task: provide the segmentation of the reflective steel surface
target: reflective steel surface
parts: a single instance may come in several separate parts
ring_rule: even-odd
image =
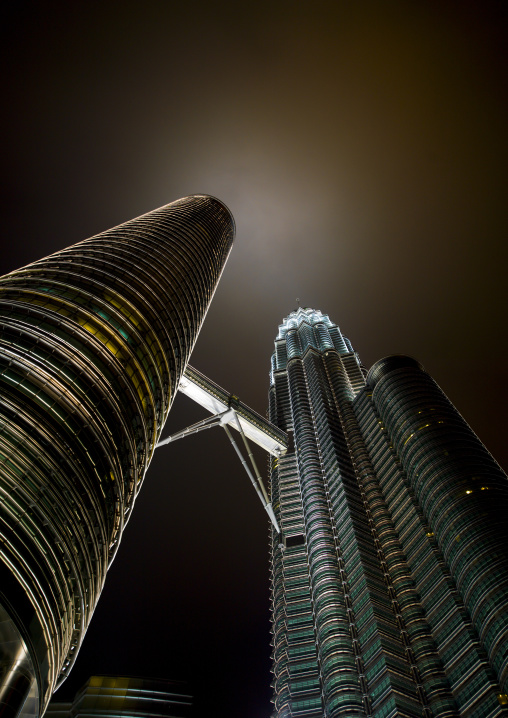
[[[24,267],[0,279],[0,457],[0,599],[23,639],[32,660],[40,698],[37,712],[43,710],[56,686],[69,674],[90,619],[183,372],[232,245],[235,222],[221,201],[202,195],[184,198]]]

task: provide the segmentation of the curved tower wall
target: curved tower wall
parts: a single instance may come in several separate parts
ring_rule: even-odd
[[[436,553],[451,575],[453,590],[472,624],[475,634],[488,658],[488,663],[505,693],[508,687],[508,483],[506,475],[431,377],[415,361],[405,357],[390,357],[375,364],[368,377],[373,403],[404,471],[406,482],[405,495],[411,495],[420,513],[422,526]],[[444,591],[439,591],[439,577],[433,573],[424,579],[425,590],[421,588],[422,599],[427,601],[430,593],[435,601]],[[452,617],[454,608],[450,599],[438,603],[440,610],[429,601],[429,611],[443,622],[443,618]],[[408,548],[411,564],[417,572],[423,556],[418,557]],[[438,642],[446,645],[449,632],[441,630]],[[456,651],[459,643],[455,639],[452,645]]]
[[[272,531],[272,603],[275,718],[306,718],[423,716],[427,718],[498,716],[507,714],[506,677],[508,618],[504,615],[506,543],[504,545],[507,478],[429,376],[411,358],[391,357],[375,364],[367,377],[350,343],[325,314],[302,307],[288,316],[279,329],[270,371],[269,418],[293,437],[286,455],[271,462],[271,500],[283,537]],[[429,416],[439,407],[440,417],[432,422]]]
[[[230,250],[234,234],[233,218],[225,206],[214,198],[202,195],[184,198],[22,268],[0,279],[1,364],[0,431],[0,602],[3,606],[0,625],[3,685],[0,691],[0,707],[14,716],[28,694],[36,714],[44,709],[53,691],[68,674],[76,656],[168,412]],[[20,670],[16,655],[26,656]]]

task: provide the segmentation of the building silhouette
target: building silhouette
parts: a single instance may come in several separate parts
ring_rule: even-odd
[[[0,279],[0,460],[0,716],[40,715],[73,664],[165,420],[235,236],[233,218],[222,202],[208,196],[198,195],[181,199],[27,266]]]
[[[76,694],[72,701],[61,701],[52,699],[45,714],[46,718],[118,718],[189,718],[192,714],[192,698],[188,693],[184,684],[173,681],[132,677],[92,676]]]
[[[355,716],[378,718],[404,716],[485,718],[508,714],[507,680],[508,668],[508,482],[504,473],[434,381],[412,357],[393,356],[380,360],[366,373],[350,343],[326,314],[300,307],[285,319],[275,341],[269,396],[269,419],[291,436],[287,453],[271,460],[271,502],[282,534],[272,529],[272,590],[274,714],[277,718]]]

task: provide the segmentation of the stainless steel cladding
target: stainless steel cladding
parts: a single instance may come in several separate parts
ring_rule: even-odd
[[[0,602],[3,606],[0,623],[3,685],[0,694],[0,708],[15,716],[23,705],[34,716],[43,711],[56,687],[68,674],[76,656],[168,412],[235,237],[231,213],[220,201],[202,194],[181,199],[29,265],[0,279],[1,364],[0,431]],[[21,668],[17,656],[24,655]]]

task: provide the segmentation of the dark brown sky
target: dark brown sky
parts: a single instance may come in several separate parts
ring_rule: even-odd
[[[389,353],[410,353],[424,364],[504,467],[508,466],[506,301],[507,19],[504,3],[491,1],[323,2],[190,3],[154,2],[9,2],[3,12],[3,238],[2,269],[7,271],[184,195],[205,192],[227,202],[237,221],[237,240],[191,362],[261,412],[265,411],[269,361],[277,325],[301,297],[302,303],[328,312],[350,338],[366,366]],[[94,672],[162,675],[192,680],[200,717],[268,718],[268,572],[265,517],[224,436],[210,432],[162,450],[151,469],[67,691]],[[170,420],[174,429],[203,416],[184,397],[176,403]]]

